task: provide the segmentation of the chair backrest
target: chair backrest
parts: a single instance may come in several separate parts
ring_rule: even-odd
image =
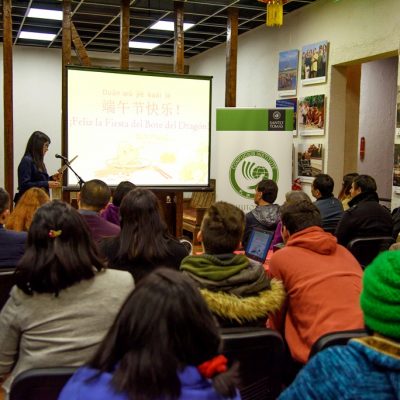
[[[15,278],[14,271],[15,273],[15,268],[1,268],[0,271],[0,311],[4,305],[7,301],[8,300],[11,289],[15,283]]]
[[[63,387],[76,370],[76,367],[56,367],[54,368],[45,368],[31,369],[23,372],[15,378],[11,386],[9,400],[57,400],[60,393]]]
[[[197,208],[206,209],[210,207],[215,201],[215,190],[216,180],[214,179],[210,179],[210,185],[211,191],[201,192],[193,192],[190,204],[191,209],[192,208]]]
[[[363,329],[355,329],[357,330],[340,331],[328,333],[321,336],[313,345],[310,351],[309,359],[319,352],[329,347],[337,345],[346,345],[349,340],[355,338],[368,336],[367,330]]]
[[[373,261],[374,258],[381,252],[389,249],[390,245],[395,242],[394,238],[390,236],[378,236],[376,237],[366,237],[356,238],[350,241],[347,246],[348,250],[351,252],[361,265],[363,268]]]
[[[227,357],[230,362],[239,361],[240,379],[240,384],[239,389],[243,400],[276,399],[282,388],[282,379],[285,355],[285,349],[284,342],[281,336],[278,332],[265,328],[226,328],[222,330],[223,348],[223,352]]]

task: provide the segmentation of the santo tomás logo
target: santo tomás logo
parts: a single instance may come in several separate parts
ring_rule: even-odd
[[[232,187],[236,193],[245,198],[254,198],[254,191],[258,183],[263,179],[271,179],[276,182],[278,181],[279,173],[278,167],[274,159],[268,154],[259,150],[249,150],[239,154],[232,162],[230,166],[229,173],[230,182]]]

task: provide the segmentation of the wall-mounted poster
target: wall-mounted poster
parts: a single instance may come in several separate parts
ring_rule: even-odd
[[[322,41],[317,43],[307,45],[302,48],[301,80],[303,85],[306,85],[318,83],[322,83],[326,82],[327,69],[328,61],[328,41]]]
[[[296,124],[297,116],[297,99],[295,98],[290,98],[286,99],[282,99],[276,100],[276,107],[279,108],[292,108],[293,110],[293,136],[297,136],[297,122]]]
[[[303,98],[299,98],[298,106],[297,110],[298,118],[298,131],[300,135],[305,136],[317,135],[319,136],[324,135],[325,95],[314,95],[312,96],[308,96]]]
[[[314,177],[318,174],[322,173],[323,169],[323,143],[316,143],[310,144],[298,143],[297,158],[298,176],[300,176],[302,181],[307,182],[312,182]]]
[[[279,63],[278,86],[278,91],[280,96],[291,96],[296,95],[297,83],[298,59],[298,50],[290,50],[290,51],[279,52]]]

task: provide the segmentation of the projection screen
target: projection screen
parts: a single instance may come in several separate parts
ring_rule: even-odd
[[[68,125],[66,139],[67,158],[71,159],[78,156],[71,165],[85,181],[98,178],[113,186],[126,179],[140,186],[155,188],[173,188],[188,190],[209,186],[210,159],[211,77],[146,73],[127,71],[69,67],[67,77],[68,84],[67,101]],[[69,171],[67,181],[69,186],[77,184],[77,178]]]

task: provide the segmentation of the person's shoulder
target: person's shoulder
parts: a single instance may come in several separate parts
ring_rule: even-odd
[[[97,278],[100,278],[108,285],[120,284],[129,287],[134,285],[132,284],[134,284],[132,275],[128,272],[127,271],[112,269],[108,269],[108,268],[103,271],[97,273]]]

